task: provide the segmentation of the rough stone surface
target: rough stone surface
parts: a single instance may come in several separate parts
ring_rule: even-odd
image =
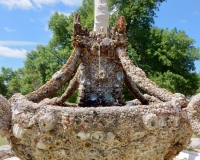
[[[184,148],[191,138],[192,133],[189,124],[181,112],[181,107],[185,100],[174,98],[170,101],[157,104],[119,107],[87,107],[83,108],[79,107],[62,107],[42,104],[38,103],[34,103],[30,101],[25,97],[19,94],[15,94],[10,100],[10,102],[15,109],[12,119],[12,134],[9,138],[13,150],[19,159],[35,159],[39,160],[48,159],[67,159],[72,160],[85,159],[95,159],[99,160],[114,159],[125,160],[139,159],[160,160],[163,158],[167,160],[170,159],[176,155]]]
[[[11,125],[11,109],[10,105],[6,99],[1,95],[0,96],[0,136],[5,136],[5,134],[9,132]]]
[[[200,94],[197,95],[193,97],[192,98],[188,106],[185,110],[186,110],[188,114],[188,118],[193,131],[194,131],[195,135],[199,136],[200,138],[200,115],[199,117],[200,113]]]

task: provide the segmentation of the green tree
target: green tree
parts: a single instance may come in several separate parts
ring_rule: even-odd
[[[50,40],[49,45],[50,46],[58,49],[63,48],[69,48],[67,49],[72,50],[71,40],[72,40],[71,36],[72,34],[73,18],[73,14],[67,16],[63,14],[59,14],[58,12],[55,12],[51,17],[49,21],[48,27],[53,33],[53,38]]]
[[[14,76],[14,72],[11,68],[7,68],[3,67],[1,69],[1,76],[3,79],[5,84],[8,84],[10,81]]]
[[[166,88],[173,92],[179,92],[184,94],[188,96],[195,94],[198,87],[199,87],[198,82],[198,75],[194,72],[195,68],[194,61],[200,59],[199,49],[194,46],[195,41],[188,36],[186,34],[184,31],[179,31],[175,28],[170,31],[167,29],[160,29],[153,26],[150,37],[150,42],[146,51],[148,55],[146,59],[150,64],[144,69],[148,75],[162,87]]]
[[[6,97],[6,98],[10,98],[14,93],[20,92],[21,85],[20,84],[20,77],[18,73],[18,71],[14,71],[10,68],[6,68],[2,67],[1,69],[0,80],[0,93]]]
[[[24,80],[25,83],[28,80],[29,87],[32,84],[31,88],[35,90],[36,89],[40,86],[45,83],[51,78],[53,74],[61,68],[68,58],[70,54],[68,51],[68,49],[63,48],[58,50],[49,46],[50,45],[45,46],[41,45],[38,45],[36,49],[27,54],[27,58],[25,62],[25,73],[24,77],[26,77]],[[25,89],[25,90],[29,91],[26,89]]]
[[[199,88],[198,88],[196,93],[200,93],[200,72],[198,75],[199,81],[198,82]]]
[[[7,93],[7,87],[4,82],[4,80],[2,76],[0,76],[0,94],[4,95],[4,97]]]

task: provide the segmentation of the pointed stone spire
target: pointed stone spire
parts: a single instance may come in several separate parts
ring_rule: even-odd
[[[94,30],[97,34],[100,30],[103,30],[104,33],[108,32],[107,31],[107,27],[109,27],[108,20],[109,22],[109,16],[108,7],[106,1],[107,0],[95,0],[95,13],[94,17],[95,15],[94,20],[95,18],[94,26]]]

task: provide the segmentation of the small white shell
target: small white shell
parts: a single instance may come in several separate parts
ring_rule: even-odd
[[[38,149],[47,150],[48,148],[47,144],[46,146],[42,141],[39,141],[36,146]]]
[[[61,71],[57,71],[52,77],[52,79],[56,79],[60,77],[61,77],[62,73]]]
[[[54,128],[57,121],[57,119],[55,115],[56,114],[51,113],[47,113],[39,119],[39,126],[42,131],[47,132],[53,129]]]
[[[147,115],[144,115],[143,117],[143,121],[147,129],[152,130],[156,129],[158,126],[158,119],[156,115],[151,113]]]
[[[110,142],[113,142],[115,138],[115,134],[112,132],[108,132],[106,136],[106,140]]]
[[[90,138],[90,133],[86,133],[86,132],[81,131],[79,132],[78,133],[78,138],[79,136],[81,140],[85,140]]]
[[[104,138],[104,133],[99,131],[92,133],[91,136],[91,140],[95,142],[101,142]]]
[[[85,157],[83,152],[79,151],[81,152],[79,152],[75,154],[75,158],[78,160],[80,159],[81,160],[85,158],[83,157]]]

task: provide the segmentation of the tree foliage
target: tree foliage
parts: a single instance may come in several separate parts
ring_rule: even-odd
[[[173,92],[179,92],[189,96],[195,94],[198,87],[199,86],[198,81],[198,75],[194,72],[195,68],[194,61],[200,58],[199,52],[199,48],[194,47],[195,41],[186,35],[185,31],[179,31],[175,28],[170,31],[167,29],[152,28],[150,39],[150,43],[148,44],[148,48],[146,52],[148,54],[147,61],[151,64],[145,69],[148,75],[161,86],[168,89]]]
[[[0,76],[0,94],[4,95],[4,97],[7,93],[7,87],[4,82],[4,80],[2,76]]]
[[[53,33],[53,38],[50,40],[49,45],[50,46],[56,48],[63,48],[68,47],[66,48],[72,49],[71,42],[72,29],[73,19],[73,14],[69,16],[65,16],[64,14],[60,14],[57,12],[55,12],[51,17],[49,21],[48,27]]]
[[[6,68],[2,67],[1,69],[0,80],[0,93],[4,95],[4,96],[8,98],[12,96],[15,93],[20,92],[20,88],[21,88],[18,71],[14,71],[10,68]]]

